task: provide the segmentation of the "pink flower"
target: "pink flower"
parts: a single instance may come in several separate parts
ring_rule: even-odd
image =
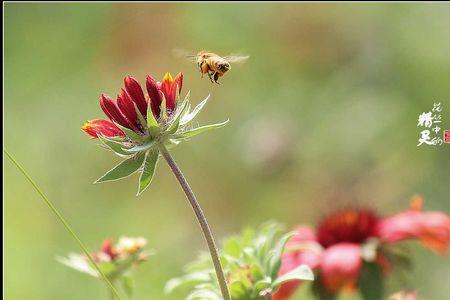
[[[422,203],[421,199],[414,199],[411,209],[393,216],[384,218],[379,217],[373,212],[367,209],[355,208],[340,209],[330,214],[320,221],[315,233],[310,227],[298,226],[296,235],[289,241],[282,259],[282,265],[280,271],[280,276],[305,263],[318,274],[319,284],[331,294],[336,294],[343,290],[354,290],[358,288],[358,281],[364,261],[362,248],[370,241],[378,240],[380,244],[390,244],[409,239],[419,239],[428,247],[440,253],[444,253],[450,243],[450,217],[442,212],[421,212]],[[379,265],[385,275],[391,271],[392,264],[378,246],[370,261]],[[286,283],[281,286],[274,296],[273,300],[284,300],[289,298],[299,286],[299,283]]]
[[[450,243],[450,217],[442,212],[422,212],[422,200],[418,197],[412,204],[412,206],[409,211],[404,212],[388,217],[381,219],[377,226],[377,234],[384,243],[393,243],[409,239],[419,239],[424,245],[441,254],[444,254],[447,250]]]
[[[351,288],[355,288],[359,276],[363,261],[361,255],[361,245],[350,243],[338,243],[326,249],[322,256],[320,267],[322,280],[324,285],[329,292],[334,293],[338,292],[340,289]]]
[[[312,228],[305,226],[299,226],[296,228],[297,234],[289,240],[286,246],[286,251],[282,258],[282,263],[280,271],[280,275],[287,273],[299,265],[306,264],[313,270],[317,268],[320,264],[322,252],[322,247],[317,243],[315,234]],[[302,282],[300,281],[291,281],[282,285],[278,291],[274,294],[273,299],[274,300],[286,299],[295,292]]]

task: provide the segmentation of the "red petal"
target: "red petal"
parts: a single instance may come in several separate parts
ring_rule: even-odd
[[[100,135],[107,137],[125,136],[124,132],[118,128],[115,124],[110,121],[101,119],[97,119],[95,120],[87,121],[82,127],[81,129],[89,135],[94,138],[97,138],[99,134]]]
[[[172,84],[172,85],[169,92],[166,95],[166,107],[168,112],[172,112],[175,110],[176,106],[176,92],[177,86],[176,84]]]
[[[338,292],[340,289],[352,287],[356,284],[362,267],[361,246],[357,244],[347,243],[338,243],[326,249],[323,254],[320,267],[323,280],[325,286],[329,292],[334,293]]]
[[[131,99],[131,98],[128,94],[124,89],[121,89],[121,91],[118,96],[117,99],[117,104],[124,117],[127,119],[129,126],[130,127],[134,130],[139,130],[137,124],[141,123],[140,122],[138,118],[134,103]]]
[[[162,94],[155,79],[151,76],[147,74],[146,81],[146,86],[150,99],[150,103],[152,111],[156,119],[159,117],[161,111],[160,108],[162,100]]]
[[[124,80],[125,86],[128,93],[131,97],[132,101],[136,104],[140,111],[143,116],[146,116],[147,104],[144,94],[140,85],[136,79],[130,76],[126,76]]]
[[[132,129],[129,124],[125,117],[122,114],[119,109],[117,105],[111,98],[104,94],[102,94],[100,100],[100,105],[105,114],[114,122],[115,122],[122,126]]]
[[[117,257],[117,253],[113,246],[113,242],[112,238],[107,238],[109,239],[104,240],[102,246],[101,251],[109,256],[111,260],[113,260]]]
[[[178,87],[178,93],[181,93],[183,82],[183,75],[181,72],[177,74],[174,80],[174,82]]]

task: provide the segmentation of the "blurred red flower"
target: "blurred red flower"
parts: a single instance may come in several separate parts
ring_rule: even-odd
[[[296,235],[288,242],[285,253],[283,254],[280,275],[288,272],[302,264],[306,264],[318,274],[318,284],[330,294],[336,294],[343,290],[357,290],[362,267],[365,259],[363,253],[364,247],[375,240],[380,244],[376,249],[372,259],[380,267],[384,274],[389,274],[392,264],[388,259],[378,248],[382,245],[387,245],[408,239],[418,239],[425,245],[435,251],[442,254],[446,251],[450,243],[450,216],[440,212],[421,212],[422,202],[421,198],[414,198],[409,210],[395,215],[383,218],[378,216],[370,210],[358,208],[350,208],[336,211],[325,217],[319,224],[315,232],[311,228],[304,226],[298,226]],[[274,300],[282,300],[287,299],[299,288],[300,282],[291,283],[283,284],[273,297]]]

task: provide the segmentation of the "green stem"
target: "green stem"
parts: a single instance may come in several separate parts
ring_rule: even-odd
[[[95,267],[98,272],[100,276],[106,283],[109,287],[113,295],[119,300],[122,299],[121,298],[117,291],[107,277],[100,268],[97,263],[96,263],[87,249],[59,212],[55,206],[54,206],[24,169],[6,149],[4,149],[4,152],[13,163],[21,172],[31,184],[54,214],[61,223],[74,239],[77,243],[81,249],[88,258],[91,264]]]
[[[220,260],[219,253],[215,243],[213,235],[206,218],[189,184],[183,174],[174,160],[166,148],[161,144],[160,149],[162,156],[163,156],[179,182],[196,216],[201,228],[209,250],[213,263],[222,295],[224,300],[231,300],[224,273]]]

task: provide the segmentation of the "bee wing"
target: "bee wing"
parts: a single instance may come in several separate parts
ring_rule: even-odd
[[[172,51],[175,56],[181,58],[186,59],[190,61],[195,62],[197,58],[197,54],[196,54],[192,52],[181,49],[173,49]]]
[[[231,63],[242,63],[246,61],[249,57],[250,56],[242,55],[227,55],[229,56],[225,56],[224,59]]]

